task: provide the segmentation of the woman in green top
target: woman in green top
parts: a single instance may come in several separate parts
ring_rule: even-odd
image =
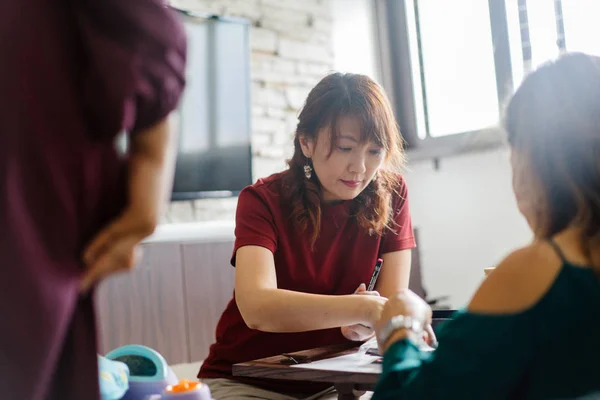
[[[457,312],[454,319],[441,328],[438,335],[439,347],[432,353],[421,352],[415,344],[421,335],[421,327],[431,323],[431,309],[412,292],[404,291],[389,300],[376,327],[380,349],[385,352],[382,375],[372,400],[395,399],[592,399],[600,399],[600,203],[600,58],[579,54],[568,54],[540,68],[525,79],[508,106],[505,123],[512,152],[513,187],[520,210],[529,223],[535,238],[533,243],[507,256],[484,281],[465,310]]]

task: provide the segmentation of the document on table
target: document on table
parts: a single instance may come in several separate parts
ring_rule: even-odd
[[[382,371],[381,363],[382,357],[377,354],[372,354],[368,349],[377,349],[377,340],[373,338],[362,345],[356,353],[349,354],[306,363],[291,365],[291,367],[313,369],[350,372],[367,373],[375,373],[380,374]]]
[[[380,356],[367,355],[363,352],[356,352],[358,353],[349,354],[311,362],[307,363],[291,365],[290,368],[300,368],[347,372],[358,373],[375,373],[380,374],[382,371],[382,367],[380,362],[381,358]]]
[[[303,363],[291,365],[289,367],[312,369],[338,371],[361,373],[375,373],[380,374],[382,371],[381,361],[382,363],[382,357],[379,353],[376,339],[374,338],[362,344],[356,353],[355,353],[319,360],[308,363]],[[423,343],[419,347],[421,351],[434,351],[433,348]]]

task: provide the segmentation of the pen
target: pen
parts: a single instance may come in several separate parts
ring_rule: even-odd
[[[374,270],[366,290],[369,291],[373,291],[380,271],[383,263],[383,261],[380,257],[376,262]],[[365,324],[360,324],[362,325],[368,328]]]
[[[367,289],[367,291],[373,291],[375,287],[375,283],[376,283],[379,273],[383,263],[383,261],[380,257],[376,262],[373,274],[369,282]]]

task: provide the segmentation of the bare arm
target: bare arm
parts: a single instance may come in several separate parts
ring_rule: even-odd
[[[176,15],[166,8],[163,0],[82,0],[73,3],[73,13],[89,65],[83,78],[83,99],[90,132],[96,136],[113,138],[122,128],[131,133],[128,186],[128,203],[124,211],[97,234],[84,250],[83,259],[87,267],[82,279],[81,287],[84,292],[96,282],[115,272],[131,268],[139,256],[139,242],[154,230],[161,214],[169,191],[173,165],[174,137],[167,117],[177,106],[185,84],[186,43],[185,32]]]
[[[310,294],[280,289],[277,288],[277,281],[273,255],[269,250],[258,246],[245,246],[238,250],[236,256],[235,296],[238,307],[245,322],[250,328],[270,332],[299,332],[331,328],[360,323],[372,326],[384,305],[385,299],[375,296],[367,296],[343,295],[339,296]]]
[[[395,332],[387,343],[380,345],[385,354],[384,367],[378,384],[377,399],[460,398],[489,398],[492,392],[496,398],[509,398],[522,383],[523,377],[531,373],[526,368],[534,362],[538,343],[532,330],[531,316],[528,312],[549,290],[561,270],[561,262],[548,244],[535,244],[513,252],[485,279],[469,304],[467,313],[461,313],[443,329],[445,334],[439,348],[430,357],[425,358],[408,342],[403,342],[411,333],[403,328]],[[408,291],[388,302],[377,326],[379,330],[395,315],[406,315],[425,321],[431,318],[430,308],[413,293]],[[492,318],[495,314],[509,318]],[[485,341],[480,338],[485,331]],[[435,380],[437,386],[430,383]]]
[[[85,292],[94,284],[113,273],[133,268],[139,257],[138,243],[153,232],[165,207],[170,190],[175,158],[175,135],[170,127],[169,118],[164,118],[156,124],[132,136],[129,169],[128,192],[129,196],[127,206],[123,213],[99,233],[85,249],[83,258],[87,268],[81,283],[81,290]]]
[[[171,126],[171,121],[167,117],[145,131],[131,136],[131,147],[129,167],[129,200],[126,212],[135,215],[137,220],[144,226],[142,232],[146,235],[152,233],[167,205],[171,190],[176,154],[176,135]]]
[[[408,288],[411,263],[411,250],[401,250],[383,254],[382,258],[384,261],[375,289],[382,297],[386,299],[392,297],[401,290]],[[353,324],[355,325],[342,326],[342,333],[348,340],[359,341],[367,340],[374,335],[373,329],[360,324]]]
[[[384,297],[388,298],[392,297],[402,289],[408,289],[411,265],[411,250],[407,249],[388,253],[382,255],[383,263],[376,285],[376,290]]]

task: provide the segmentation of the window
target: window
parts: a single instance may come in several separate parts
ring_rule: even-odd
[[[565,46],[568,51],[580,51],[595,55],[600,57],[600,42],[598,39],[600,36],[600,26],[597,19],[600,15],[600,3],[596,0],[562,0],[562,13],[564,24]]]
[[[391,91],[401,129],[406,140],[411,147],[452,146],[470,136],[481,136],[497,125],[503,105],[528,72],[565,51],[578,51],[600,55],[600,25],[596,23],[600,10],[600,1],[596,0],[396,0],[376,0],[376,19],[385,26],[379,30],[382,62],[390,63],[383,80],[387,90]]]
[[[373,10],[370,0],[334,0],[332,4],[333,17],[332,24],[334,67],[334,71],[364,74],[377,80],[377,68],[375,54],[374,25]]]
[[[417,40],[411,41],[411,58],[418,58],[420,62],[420,75],[416,81],[420,81],[424,111],[422,118],[427,116],[418,132],[420,139],[427,136],[436,137],[479,129],[480,127],[492,124],[497,120],[498,110],[498,98],[495,80],[494,54],[488,5],[486,1],[478,0],[466,0],[436,1],[426,0],[424,1],[407,2],[407,16],[416,20],[412,34]]]

